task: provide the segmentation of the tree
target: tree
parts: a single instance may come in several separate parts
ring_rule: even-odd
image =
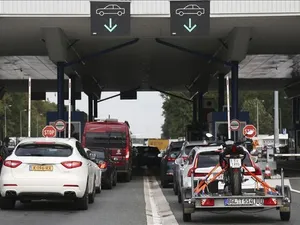
[[[166,118],[162,127],[162,138],[177,138],[185,135],[186,126],[191,123],[192,117],[192,104],[189,102],[172,96],[168,96],[163,94],[161,95],[164,100],[162,108],[163,108],[163,116]],[[178,95],[182,97],[186,97],[187,95],[188,94],[182,92],[180,93],[173,92],[173,94]]]
[[[20,130],[21,116],[22,118],[22,124],[23,136],[27,135],[28,124],[28,120],[27,118],[28,114],[26,110],[28,109],[28,95],[23,93],[6,93],[2,100],[0,100],[0,124],[3,129],[0,130],[0,136],[3,140],[5,119],[4,116],[6,107],[7,135],[12,137],[20,135]],[[31,136],[41,135],[41,130],[46,124],[46,111],[55,111],[57,107],[56,108],[56,104],[45,101],[32,101],[31,114]]]
[[[239,96],[239,109],[246,111],[249,111],[251,123],[256,126],[256,116],[257,102],[258,104],[260,119],[260,134],[273,134],[274,127],[273,125],[274,103],[274,91],[240,91]],[[162,95],[163,99],[163,115],[165,118],[164,124],[162,126],[162,137],[167,138],[176,138],[183,135],[186,125],[190,124],[192,120],[192,103],[179,99],[175,97],[171,97],[166,95]],[[291,100],[287,99],[283,91],[279,91],[279,103],[280,107],[282,123],[282,128],[290,128],[292,124],[292,118],[291,120],[292,111],[292,107]],[[216,103],[218,100],[218,96],[217,92],[210,92],[206,93],[205,97],[209,98],[213,98]],[[185,93],[178,93],[174,92],[174,94],[186,97],[188,95]]]
[[[247,99],[243,102],[242,107],[242,111],[248,111],[249,113],[250,119],[250,123],[251,123],[257,127],[258,127],[257,125],[259,125],[259,131],[260,134],[272,134],[273,132],[273,118],[266,110],[264,105],[262,101],[257,98],[253,98],[255,99]],[[258,110],[259,121],[259,124],[257,122],[257,108]]]

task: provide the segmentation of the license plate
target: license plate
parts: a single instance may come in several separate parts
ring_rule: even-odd
[[[256,199],[250,198],[246,198],[244,199],[225,199],[224,201],[224,205],[227,206],[246,206],[244,205],[248,206],[259,205],[263,205],[263,199]]]
[[[51,165],[31,165],[29,168],[30,171],[53,171],[53,166]]]
[[[237,158],[239,159],[230,159],[230,167],[233,168],[240,168],[241,166],[241,159]]]

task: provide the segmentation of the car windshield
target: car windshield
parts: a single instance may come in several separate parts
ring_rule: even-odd
[[[28,156],[45,157],[68,157],[72,155],[72,151],[73,151],[71,146],[58,144],[26,144],[18,146],[14,154],[17,156],[20,156],[24,157]]]
[[[116,148],[122,148],[126,147],[126,133],[124,132],[90,132],[86,133],[86,147],[91,148],[97,147]]]

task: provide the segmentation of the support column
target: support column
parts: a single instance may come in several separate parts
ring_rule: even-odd
[[[199,92],[197,95],[198,105],[198,122],[202,129],[204,121],[203,120],[203,93]]]
[[[76,97],[75,99],[76,95],[75,97],[76,93],[75,95],[76,91],[76,77],[74,74],[71,78],[71,82],[72,80],[71,84],[72,88],[71,86],[71,105],[72,111],[76,111]]]
[[[239,104],[238,91],[238,67],[239,63],[237,61],[233,61],[232,63],[231,74],[231,100],[232,106],[231,119],[238,119],[239,115],[238,102]]]
[[[64,120],[64,63],[62,62],[57,62],[57,105],[58,119]]]
[[[88,120],[89,122],[93,121],[93,98],[92,94],[89,94],[88,97]]]
[[[197,95],[195,95],[193,99],[193,118],[192,123],[195,124],[197,123],[197,107],[198,109],[197,105],[198,105],[197,99]]]
[[[223,107],[225,104],[225,74],[219,74],[218,79],[218,112],[222,112],[223,111]]]
[[[94,112],[94,118],[97,118],[98,116],[98,100],[96,96],[95,95],[93,100],[94,102],[93,108]]]

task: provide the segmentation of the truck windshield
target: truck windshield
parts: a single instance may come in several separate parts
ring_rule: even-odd
[[[126,147],[126,133],[124,132],[89,132],[87,133],[86,134],[86,147],[96,147],[115,148],[122,148]]]

